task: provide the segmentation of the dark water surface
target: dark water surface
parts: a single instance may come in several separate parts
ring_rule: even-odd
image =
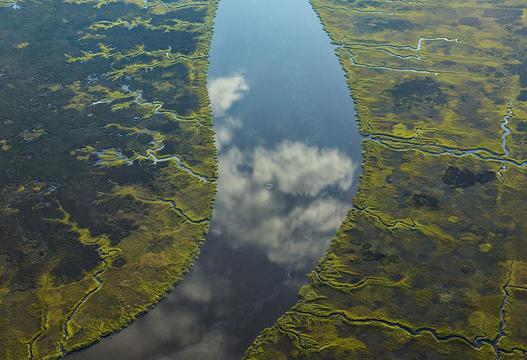
[[[329,39],[307,0],[221,0],[217,15],[209,69],[209,89],[213,104],[219,154],[219,175],[217,200],[210,232],[199,259],[181,284],[161,303],[126,329],[86,350],[69,356],[70,360],[99,359],[182,359],[203,360],[239,359],[256,335],[295,302],[299,287],[306,281],[305,274],[310,271],[324,252],[351,204],[360,166],[360,139],[355,122],[355,113],[342,70]]]

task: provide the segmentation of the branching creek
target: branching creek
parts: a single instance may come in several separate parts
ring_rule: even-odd
[[[120,252],[116,249],[109,249],[106,253],[99,244],[98,251],[102,261],[98,269],[91,275],[95,286],[90,289],[81,299],[77,304],[75,304],[68,314],[66,320],[62,326],[62,333],[60,345],[60,350],[61,354],[65,354],[69,351],[65,348],[65,343],[68,339],[70,335],[69,332],[69,327],[71,322],[83,304],[87,302],[89,298],[99,291],[104,285],[104,281],[101,276],[107,271],[109,265],[108,260]],[[30,351],[30,358],[32,358],[32,351]]]
[[[379,318],[353,317],[341,310],[334,310],[321,305],[315,307],[308,311],[297,308],[293,308],[290,312],[309,317],[320,318],[324,318],[337,317],[345,323],[352,324],[365,324],[377,326],[384,326],[397,329],[403,331],[412,336],[416,336],[427,334],[431,336],[438,342],[455,340],[460,341],[475,349],[479,349],[485,346],[491,346],[496,354],[496,359],[499,360],[501,353],[505,353],[509,354],[517,351],[527,356],[527,352],[523,349],[518,348],[514,348],[509,351],[499,347],[499,342],[506,334],[505,330],[506,308],[510,297],[509,290],[514,262],[511,262],[511,270],[508,274],[506,281],[502,286],[503,300],[500,309],[499,323],[496,336],[493,338],[482,336],[476,336],[472,339],[460,334],[452,333],[443,334],[440,330],[430,327],[425,326],[413,328],[408,325],[400,322]],[[315,270],[314,275],[319,282],[327,284],[332,288],[345,293],[354,290],[363,286],[370,282],[379,282],[386,286],[390,286],[390,283],[384,279],[372,277],[367,277],[353,284],[346,284],[332,281],[324,278]],[[302,335],[293,330],[284,328],[278,321],[277,324],[281,331],[297,339],[300,347],[303,347],[301,339]],[[309,344],[309,340],[304,343]]]

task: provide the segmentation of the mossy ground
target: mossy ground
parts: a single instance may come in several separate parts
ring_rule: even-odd
[[[312,0],[313,5],[335,44],[355,101],[364,140],[363,174],[353,207],[324,258],[309,276],[309,284],[302,288],[299,301],[270,328],[263,331],[246,353],[245,359],[465,359],[524,358],[527,354],[527,339],[524,316],[527,304],[526,247],[527,204],[525,141],[527,137],[527,103],[524,94],[527,83],[526,60],[527,8],[524,1],[366,1]]]
[[[172,286],[182,279],[198,252],[208,225],[215,188],[216,160],[211,113],[206,87],[206,78],[212,23],[217,1],[30,1],[0,2],[0,40],[4,50],[0,54],[0,315],[0,359],[52,359],[89,344],[123,327],[163,297]]]

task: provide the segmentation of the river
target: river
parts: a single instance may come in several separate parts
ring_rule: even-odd
[[[343,71],[334,52],[335,48],[307,0],[221,0],[217,13],[211,51],[208,80],[213,109],[219,157],[218,193],[210,231],[200,256],[191,271],[167,298],[124,330],[83,351],[69,355],[70,360],[141,359],[163,360],[170,359],[215,360],[240,358],[245,349],[262,329],[270,325],[296,301],[298,289],[324,252],[351,204],[357,184],[361,160],[361,139],[358,133],[353,102],[350,96]]]

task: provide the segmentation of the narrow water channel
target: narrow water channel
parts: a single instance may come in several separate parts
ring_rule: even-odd
[[[306,282],[306,275],[321,257],[350,206],[360,169],[360,137],[357,130],[353,103],[349,95],[344,75],[327,35],[307,0],[221,0],[216,18],[209,70],[209,90],[213,104],[219,154],[218,194],[210,232],[199,259],[184,280],[168,297],[126,329],[81,352],[70,355],[71,360],[103,359],[151,360],[180,359],[204,360],[239,359],[257,334],[295,302],[299,287]]]

